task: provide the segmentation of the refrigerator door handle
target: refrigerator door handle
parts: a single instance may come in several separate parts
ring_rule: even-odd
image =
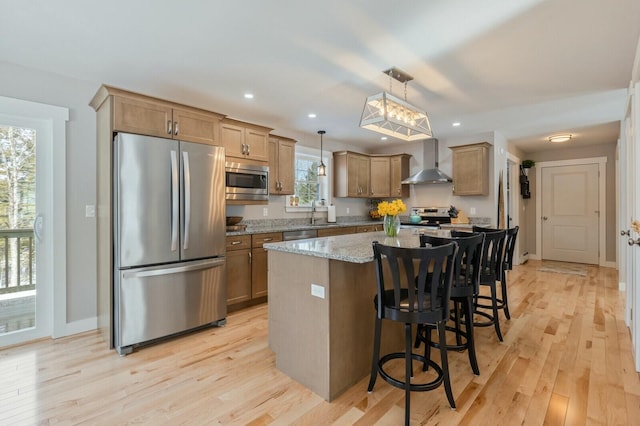
[[[189,235],[190,231],[191,211],[191,189],[190,168],[188,152],[183,150],[183,156],[184,184],[184,221],[183,244],[183,249],[186,250],[189,248]]]
[[[179,182],[177,158],[177,151],[173,150],[170,152],[171,164],[171,192],[172,190],[171,199],[172,204],[171,211],[171,251],[175,251],[178,249],[179,213]]]
[[[134,271],[127,271],[122,273],[122,277],[125,279],[130,278],[139,278],[165,275],[169,274],[180,273],[205,269],[222,266],[226,263],[224,258],[215,258],[217,259],[206,260],[191,264],[171,267],[153,267],[138,269]]]

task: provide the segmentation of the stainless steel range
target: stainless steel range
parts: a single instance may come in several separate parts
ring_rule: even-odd
[[[447,224],[451,223],[451,218],[449,214],[450,207],[412,207],[410,215],[417,215],[421,217],[421,221],[417,223],[409,222],[411,221],[402,222],[402,225],[420,226],[438,229],[440,228],[440,224]]]

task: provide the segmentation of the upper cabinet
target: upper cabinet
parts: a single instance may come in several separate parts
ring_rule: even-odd
[[[106,86],[102,86],[90,104],[97,110],[107,97],[112,96],[113,112],[111,116],[112,121],[111,126],[114,131],[118,131],[167,138],[177,139],[192,142],[214,145],[220,144],[219,137],[220,120],[224,117],[223,115],[138,94]]]
[[[390,160],[389,156],[370,156],[370,197],[378,198],[390,196],[390,182],[389,178],[390,174]]]
[[[368,156],[348,151],[341,152],[334,152],[333,156],[334,158],[333,166],[334,170],[334,197],[370,197],[369,183],[370,177],[370,162]]]
[[[488,195],[489,191],[489,150],[490,144],[483,141],[482,143],[450,147],[453,152],[452,156],[453,184],[453,194],[461,196],[472,195]]]
[[[269,138],[269,193],[275,195],[287,195],[294,194],[294,177],[295,145],[296,141],[292,139],[271,135]]]
[[[265,162],[269,161],[268,141],[269,137],[269,133],[272,129],[226,118],[221,123],[220,132],[222,145],[226,148],[226,156],[257,161]]]
[[[406,154],[398,154],[390,157],[390,192],[389,196],[392,197],[408,198],[410,195],[410,185],[400,183],[405,179],[409,177],[410,167],[410,155]]]
[[[409,176],[409,161],[411,156],[407,154],[375,155],[367,155],[348,151],[334,152],[334,197],[358,197],[362,198],[409,197],[409,186],[400,182]]]

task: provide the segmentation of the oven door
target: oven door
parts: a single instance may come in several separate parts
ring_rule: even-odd
[[[227,162],[225,170],[226,200],[254,200],[259,201],[268,200],[268,176],[269,168],[266,166]]]

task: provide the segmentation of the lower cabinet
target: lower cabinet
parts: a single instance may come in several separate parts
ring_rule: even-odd
[[[336,236],[341,235],[352,234],[356,232],[356,226],[352,226],[350,227],[346,227],[328,228],[318,229],[317,234],[318,232],[318,237],[323,237]]]
[[[243,235],[239,236],[227,237],[226,242],[227,292],[227,306],[250,300],[252,291],[251,282],[252,277],[251,264],[251,235]]]
[[[282,233],[278,232],[279,233],[257,234],[252,234],[252,254],[251,277],[251,287],[252,285],[251,295],[252,299],[260,298],[267,296],[268,288],[268,269],[267,271],[268,263],[267,251],[263,247],[263,243],[278,242],[282,241]]]
[[[263,243],[282,241],[282,233],[259,234],[236,236],[228,236],[226,240],[227,280],[227,305],[230,311],[257,303],[263,303],[266,299],[268,286],[267,279],[267,252],[263,247]]]
[[[371,232],[375,232],[382,231],[384,226],[380,223],[381,224],[361,225],[356,227],[356,233]]]

